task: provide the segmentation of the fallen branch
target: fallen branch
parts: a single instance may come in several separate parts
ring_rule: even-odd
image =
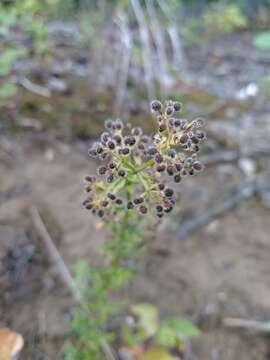
[[[51,93],[49,89],[45,87],[39,85],[32,82],[28,79],[25,77],[23,77],[23,78],[19,80],[19,84],[23,86],[25,89],[38,95],[41,96],[49,98],[51,95]]]
[[[243,329],[248,330],[253,332],[257,332],[263,334],[270,334],[270,321],[264,322],[259,321],[242,319],[238,318],[232,318],[228,317],[223,319],[222,322],[225,327]]]
[[[254,179],[256,180],[245,182],[235,189],[231,190],[229,194],[225,199],[211,208],[204,209],[197,214],[192,219],[185,222],[181,225],[178,231],[178,235],[181,240],[188,237],[200,227],[209,223],[215,219],[221,216],[228,211],[233,209],[237,206],[242,202],[251,198],[257,194],[261,190],[261,186],[258,185],[258,179]]]
[[[64,283],[71,292],[75,301],[81,306],[83,306],[83,299],[69,271],[55,245],[41,217],[37,208],[35,206],[30,209],[31,215],[35,229],[43,241],[48,251],[48,252],[57,268],[58,271]],[[100,345],[104,354],[108,360],[117,360],[112,349],[106,341],[102,341]],[[88,315],[91,316],[91,314]]]

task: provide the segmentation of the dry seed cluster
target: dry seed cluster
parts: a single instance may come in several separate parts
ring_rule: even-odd
[[[185,177],[201,171],[203,166],[197,157],[202,142],[206,139],[206,135],[202,128],[204,124],[203,120],[199,118],[190,122],[176,115],[181,111],[181,103],[169,100],[163,105],[157,99],[151,103],[151,109],[157,120],[157,132],[152,136],[144,135],[140,127],[126,128],[121,120],[106,120],[105,125],[105,131],[101,134],[100,141],[94,143],[89,150],[89,156],[106,161],[97,170],[97,176],[86,176],[86,191],[88,195],[84,203],[85,207],[101,217],[117,212],[124,208],[137,211],[142,214],[146,214],[153,206],[158,217],[162,217],[166,213],[172,210],[176,201],[174,191],[170,186],[171,182],[179,183]]]

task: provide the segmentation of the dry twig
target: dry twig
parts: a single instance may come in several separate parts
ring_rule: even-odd
[[[263,334],[270,334],[270,321],[263,322],[259,321],[242,319],[238,318],[233,318],[227,317],[229,318],[224,318],[222,322],[225,327],[236,328],[241,329],[245,329],[249,331],[255,332]]]

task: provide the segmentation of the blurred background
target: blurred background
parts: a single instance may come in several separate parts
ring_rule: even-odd
[[[189,358],[204,360],[267,360],[270,356],[270,339],[256,332],[246,332],[241,328],[231,329],[228,317],[265,322],[270,319],[270,109],[270,0],[206,1],[202,0],[1,0],[0,9],[0,327],[7,326],[21,333],[26,343],[20,359],[58,359],[68,330],[67,320],[73,301],[58,275],[36,228],[37,211],[70,271],[82,256],[92,263],[99,262],[99,249],[108,236],[81,206],[84,175],[95,171],[96,164],[87,157],[87,148],[102,130],[104,119],[120,117],[125,121],[142,126],[147,133],[152,133],[154,122],[149,111],[149,101],[155,98],[180,100],[184,105],[183,116],[189,119],[199,116],[206,118],[208,139],[201,156],[206,166],[204,173],[181,183],[181,201],[174,213],[159,226],[157,234],[149,234],[147,253],[141,259],[139,272],[133,285],[123,293],[123,298],[156,304],[162,315],[179,313],[198,324],[203,333],[191,346]]]

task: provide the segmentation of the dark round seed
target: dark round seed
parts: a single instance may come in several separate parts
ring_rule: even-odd
[[[165,189],[164,193],[166,197],[172,197],[174,193],[174,191],[172,189],[168,188],[166,189]]]
[[[121,144],[122,138],[120,135],[117,134],[113,136],[113,138],[116,142],[117,144]]]
[[[174,181],[177,183],[179,183],[181,181],[181,177],[180,174],[176,174],[174,177]]]
[[[174,158],[176,155],[176,151],[173,149],[169,149],[168,151],[168,155],[172,158]]]
[[[117,198],[115,202],[117,203],[115,204],[121,205],[123,203],[122,199],[118,198],[118,200]]]
[[[156,171],[161,172],[165,171],[166,167],[165,164],[160,164],[156,167]]]
[[[140,136],[142,133],[142,129],[140,127],[136,127],[131,130],[132,135],[136,136]]]
[[[114,201],[116,198],[116,196],[114,194],[110,193],[108,193],[107,196],[109,199]]]
[[[161,205],[157,205],[156,208],[157,212],[160,212],[158,213],[163,212],[163,207]]]
[[[194,162],[192,166],[193,166],[193,169],[197,171],[201,171],[202,169],[203,168],[201,163],[199,162]]]
[[[117,165],[113,160],[109,165],[110,170],[111,169],[115,169]]]
[[[189,138],[187,134],[184,133],[180,138],[179,140],[181,144],[186,144],[187,143]]]
[[[140,213],[145,214],[147,213],[148,209],[143,205],[139,207],[139,209]]]
[[[105,123],[105,128],[110,129],[112,128],[113,124],[112,120],[106,120]]]
[[[195,136],[193,136],[192,135],[191,140],[193,144],[198,144],[199,143],[199,139]]]
[[[162,107],[162,105],[160,101],[156,100],[155,100],[151,102],[151,109],[154,111],[161,111]]]
[[[108,132],[105,132],[101,134],[101,140],[105,145],[109,139],[109,135],[110,136]]]
[[[110,140],[111,141],[108,141],[107,145],[110,150],[114,150],[115,148],[115,142]]]
[[[181,171],[183,167],[180,163],[175,163],[175,167],[177,171]]]
[[[174,102],[173,107],[174,107],[174,111],[178,112],[179,111],[180,111],[182,106],[180,102]]]
[[[117,121],[116,119],[115,126],[117,130],[121,130],[123,127],[123,122],[122,121],[118,119]]]
[[[114,175],[113,174],[109,174],[106,180],[107,180],[107,183],[112,183],[114,180]]]
[[[158,185],[158,189],[162,191],[163,189],[164,191],[165,185],[161,183],[159,184]]]
[[[134,199],[133,202],[135,205],[142,204],[144,201],[145,200],[141,197]]]
[[[181,120],[180,119],[176,119],[174,123],[175,127],[180,127],[181,125]]]
[[[107,207],[109,203],[107,200],[103,200],[101,203],[101,204],[103,207]]]
[[[148,152],[149,155],[155,155],[157,153],[157,149],[154,147],[149,147]]]
[[[104,175],[106,173],[107,169],[105,166],[101,166],[97,169],[99,170],[97,170],[99,175]]]
[[[155,161],[159,164],[163,162],[164,159],[162,155],[158,153],[155,157]]]
[[[85,176],[85,181],[93,183],[92,182],[94,181],[94,177],[89,175]]]
[[[174,107],[172,106],[168,106],[166,109],[166,113],[168,116],[172,115],[174,111]]]
[[[118,172],[118,175],[122,177],[124,177],[126,175],[126,171],[124,169],[120,169]]]
[[[173,176],[174,174],[174,167],[172,165],[168,165],[170,166],[167,166],[167,172],[169,176]]]
[[[127,204],[127,209],[133,209],[134,207],[134,205],[132,201],[129,201]]]
[[[123,156],[124,155],[128,155],[130,152],[129,148],[123,148],[122,151]]]
[[[162,122],[159,126],[159,131],[162,132],[166,129],[166,125],[163,123]]]
[[[104,215],[104,211],[101,209],[100,209],[97,214],[98,214],[99,217],[103,217]]]

